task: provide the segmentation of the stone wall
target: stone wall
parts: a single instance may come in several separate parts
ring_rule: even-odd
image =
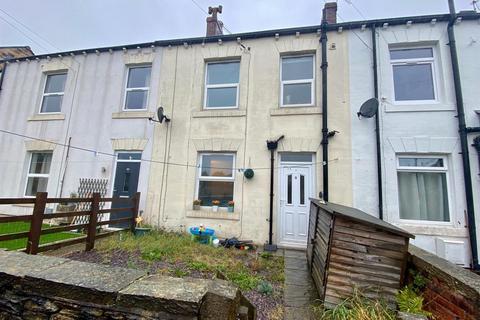
[[[224,280],[213,280],[169,277],[157,275],[149,275],[142,271],[98,265],[54,257],[28,255],[18,252],[0,251],[0,319],[57,319],[228,319],[236,319],[240,308],[241,295],[237,288]]]
[[[410,257],[409,263],[411,268],[419,272],[428,279],[426,287],[423,294],[425,299],[424,302],[425,309],[433,313],[434,316],[439,319],[466,319],[471,320],[480,319],[480,276],[468,270],[462,268],[426,251],[412,245],[411,244],[409,249]]]

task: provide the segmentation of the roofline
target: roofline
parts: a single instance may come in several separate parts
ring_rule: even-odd
[[[277,36],[275,35],[284,36],[294,35],[298,33],[303,34],[320,33],[322,25],[312,25],[314,26],[295,27],[289,28],[268,30],[249,32],[226,35],[220,35],[205,37],[184,38],[176,39],[160,40],[142,43],[124,45],[83,49],[29,56],[20,58],[13,58],[4,61],[11,62],[45,58],[57,56],[79,55],[82,54],[124,50],[152,47],[162,47],[175,46],[218,42],[219,39],[223,42],[263,38]],[[435,15],[413,16],[407,17],[389,18],[369,20],[346,22],[331,24],[326,25],[327,31],[336,31],[340,28],[348,30],[363,28],[374,26],[383,26],[384,24],[393,25],[401,25],[411,21],[412,24],[419,23],[429,23],[433,21],[440,22],[448,22],[451,18],[450,14],[437,14]],[[457,18],[462,18],[462,20],[475,20],[480,19],[480,14],[473,11],[463,11],[457,14]]]

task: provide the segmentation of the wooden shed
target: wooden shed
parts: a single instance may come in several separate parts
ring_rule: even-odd
[[[383,299],[390,305],[395,304],[395,295],[402,285],[408,256],[409,237],[414,239],[413,235],[395,226],[357,209],[336,204],[323,202],[315,199],[311,199],[309,230],[307,252],[308,261],[312,276],[320,297],[328,308],[333,307],[352,295],[355,287],[363,294],[374,299]]]

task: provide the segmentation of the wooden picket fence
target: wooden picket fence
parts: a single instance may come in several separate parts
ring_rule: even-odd
[[[97,228],[102,226],[128,222],[130,223],[129,229],[133,232],[136,226],[136,218],[138,217],[140,193],[136,193],[133,197],[127,198],[101,198],[100,193],[93,193],[92,197],[86,198],[48,198],[48,193],[44,192],[38,192],[35,198],[0,198],[0,205],[33,204],[33,212],[29,215],[10,216],[0,217],[0,224],[14,222],[30,222],[30,227],[29,231],[4,234],[0,236],[0,241],[4,241],[24,238],[28,239],[25,252],[29,254],[36,254],[40,252],[57,249],[69,245],[85,242],[85,250],[89,251],[93,249],[95,244],[95,240],[110,235],[112,232],[97,233]],[[84,211],[59,212],[46,215],[45,211],[47,204],[56,203],[84,203],[87,202],[91,203],[90,210]],[[81,237],[40,245],[40,236],[42,235],[63,232],[72,230],[83,230],[87,234]],[[45,220],[58,218],[77,217],[79,216],[87,216],[88,218],[86,223],[52,227],[46,229],[42,229]],[[132,214],[128,217],[104,221],[98,221],[99,215],[107,213],[120,212],[124,212],[129,210]],[[122,203],[122,207],[116,208],[100,209],[100,203],[118,203]]]

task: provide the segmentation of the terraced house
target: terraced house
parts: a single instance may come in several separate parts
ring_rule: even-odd
[[[203,224],[215,229],[220,237],[237,237],[267,244],[270,249],[279,246],[302,247],[306,245],[310,196],[356,207],[402,227],[417,235],[416,244],[464,266],[476,263],[475,212],[479,211],[477,154],[472,150],[466,159],[463,131],[458,131],[459,82],[463,87],[466,118],[469,126],[476,126],[475,74],[480,70],[478,39],[479,13],[464,13],[336,23],[336,4],[330,3],[324,7],[322,23],[316,26],[225,35],[218,17],[222,7],[210,8],[206,37],[156,41],[149,43],[59,53],[9,60],[0,94],[1,168],[0,196],[32,196],[38,191],[47,191],[54,196],[65,196],[78,190],[80,178],[104,185],[106,195],[128,196],[139,190],[142,195],[140,207],[147,222],[154,226],[177,230]],[[451,51],[451,34],[457,34],[457,51]],[[453,52],[458,52],[459,69],[454,67]],[[21,212],[25,208],[13,207],[10,212]],[[372,98],[370,102],[357,114],[362,104]]]

